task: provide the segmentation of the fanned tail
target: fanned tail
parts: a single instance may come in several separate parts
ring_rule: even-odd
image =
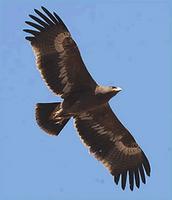
[[[68,118],[60,119],[60,121],[54,119],[53,116],[54,111],[56,111],[60,110],[60,104],[62,103],[39,103],[37,104],[36,105],[35,114],[37,123],[44,131],[51,135],[55,135],[57,136],[66,124],[69,121],[70,117]]]

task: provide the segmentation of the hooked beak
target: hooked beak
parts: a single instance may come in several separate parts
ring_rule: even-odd
[[[113,89],[114,92],[118,92],[122,90],[122,88],[118,87],[114,88]]]

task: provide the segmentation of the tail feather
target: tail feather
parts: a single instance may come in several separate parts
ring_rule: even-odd
[[[71,117],[62,119],[59,122],[52,117],[55,110],[58,111],[59,108],[60,110],[60,103],[40,103],[36,104],[35,114],[37,123],[40,127],[41,128],[46,132],[51,135],[58,135],[63,128],[69,120],[70,118]]]

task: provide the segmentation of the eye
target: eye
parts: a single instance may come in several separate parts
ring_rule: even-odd
[[[113,89],[117,88],[115,86],[111,86],[112,90]]]

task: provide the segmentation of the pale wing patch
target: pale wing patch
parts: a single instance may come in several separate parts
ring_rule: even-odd
[[[69,80],[66,68],[65,69],[65,64],[61,65],[63,64],[59,64],[59,66],[62,68],[58,71],[60,72],[59,79],[60,79],[62,84],[64,85],[63,91],[65,94],[69,92],[71,90],[72,86],[72,85],[69,81]]]
[[[120,138],[116,135],[114,139],[113,134],[113,133],[105,128],[106,127],[102,126],[97,122],[95,122],[95,119],[93,123],[93,118],[89,113],[85,112],[82,112],[84,113],[80,114],[78,118],[82,120],[91,120],[90,127],[92,129],[96,132],[101,135],[105,135],[109,136],[110,140],[115,141],[118,139]]]
[[[106,134],[104,135],[108,135],[111,133],[109,132],[105,129],[105,127],[98,125],[100,124],[94,123],[92,123],[94,124],[90,127],[94,130],[99,134],[102,135]]]
[[[108,131],[106,127],[102,126],[98,123],[94,122],[95,123],[92,122],[93,125],[90,126],[94,131],[101,135],[105,135],[109,137],[109,141],[110,140],[114,142],[119,141],[122,137],[122,135],[117,135],[119,134],[114,135],[112,131],[109,130]]]
[[[63,42],[65,38],[71,37],[70,33],[68,32],[64,32],[59,34],[55,37],[54,44],[55,48],[57,51],[59,53],[63,51],[64,51],[64,49]]]
[[[68,32],[65,32],[58,34],[55,38],[54,42],[54,46],[56,50],[59,54],[60,59],[61,61],[59,63],[59,67],[61,68],[59,72],[60,72],[59,79],[60,79],[62,84],[64,85],[63,92],[66,94],[70,92],[72,87],[72,85],[69,80],[66,67],[65,62],[65,55],[66,57],[64,50],[63,42],[65,39],[66,38],[71,37],[70,33]]]
[[[141,150],[139,146],[132,147],[128,147],[123,144],[124,143],[120,141],[116,141],[115,144],[116,148],[121,152],[126,155],[134,155],[142,153],[141,152]]]
[[[84,112],[80,114],[78,118],[80,118],[82,120],[92,120],[93,119],[91,115],[86,112]]]

